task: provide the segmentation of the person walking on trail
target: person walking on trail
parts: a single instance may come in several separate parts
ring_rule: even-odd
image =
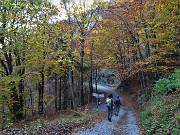
[[[113,95],[111,94],[107,97],[106,101],[108,112],[108,119],[111,123],[111,121],[113,110],[113,99],[112,101]]]
[[[114,105],[115,109],[115,115],[118,116],[119,111],[121,103],[119,96],[118,95],[114,101],[114,103],[115,107]]]

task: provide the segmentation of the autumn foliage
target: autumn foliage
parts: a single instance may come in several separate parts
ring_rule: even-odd
[[[180,5],[179,0],[117,0],[109,3],[99,0],[95,0],[90,9],[86,4],[86,0],[82,1],[78,6],[70,1],[62,1],[61,5],[64,11],[59,9],[47,1],[41,0],[37,1],[33,0],[27,1],[14,1],[4,0],[0,2],[0,75],[0,119],[2,119],[0,128],[7,128],[8,124],[15,121],[34,117],[40,115],[67,109],[70,108],[76,110],[78,106],[82,106],[91,100],[93,79],[98,79],[93,73],[104,68],[116,72],[116,78],[122,83],[132,78],[136,78],[142,89],[152,82],[166,75],[179,68],[180,54],[180,25],[179,21],[180,17]],[[63,20],[54,19],[60,16],[65,12],[67,18]]]
[[[148,0],[144,1],[144,0],[121,1],[117,1],[108,6],[108,8],[103,12],[102,17],[97,26],[95,38],[95,57],[100,58],[99,60],[102,65],[110,68],[118,72],[118,76],[122,81],[137,75],[140,81],[141,79],[142,86],[145,86],[148,80],[155,80],[161,76],[167,74],[175,69],[180,68],[179,61],[179,54],[180,50],[179,41],[179,23],[178,21],[180,16],[179,9],[179,4],[178,0],[168,0],[164,1]]]

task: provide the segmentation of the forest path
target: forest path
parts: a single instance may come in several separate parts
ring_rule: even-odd
[[[78,133],[74,133],[71,135],[141,135],[138,124],[138,118],[136,114],[133,110],[132,108],[132,104],[126,101],[129,101],[127,96],[123,95],[124,96],[120,96],[120,97],[122,104],[120,111],[118,116],[113,115],[112,120],[112,122],[110,122],[106,119],[96,124],[92,128],[77,132]],[[105,93],[109,94],[113,94],[114,99],[118,94],[115,90],[116,90],[116,87],[110,87],[102,86],[98,86],[98,90],[104,91]],[[106,103],[98,106],[98,111],[107,111]],[[96,108],[92,110],[96,111]],[[125,97],[125,101],[124,99]]]

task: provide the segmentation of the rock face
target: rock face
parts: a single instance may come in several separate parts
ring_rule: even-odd
[[[100,69],[102,70],[98,71],[97,80],[99,83],[104,84],[108,86],[112,86],[119,85],[120,82],[119,81],[117,78],[119,77],[115,76],[118,74],[116,73],[115,72],[104,69]]]

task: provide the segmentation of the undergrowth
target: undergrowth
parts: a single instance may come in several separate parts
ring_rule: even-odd
[[[94,118],[98,117],[98,112],[80,111],[82,112],[75,112],[71,114],[67,115],[61,115],[58,119],[58,117],[52,120],[47,120],[43,119],[43,117],[34,121],[31,122],[31,123],[24,125],[20,128],[13,128],[7,129],[9,130],[4,132],[9,133],[7,132],[16,134],[18,133],[21,134],[34,134],[32,135],[41,134],[48,134],[46,133],[53,134],[57,133],[60,134],[64,134],[71,133],[71,132],[73,128],[77,128],[82,126],[86,124]]]
[[[146,102],[144,106],[144,110],[141,113],[141,124],[145,131],[147,135],[180,135],[180,86],[180,70],[177,70],[168,77],[159,79],[154,85],[152,88],[151,98]]]

